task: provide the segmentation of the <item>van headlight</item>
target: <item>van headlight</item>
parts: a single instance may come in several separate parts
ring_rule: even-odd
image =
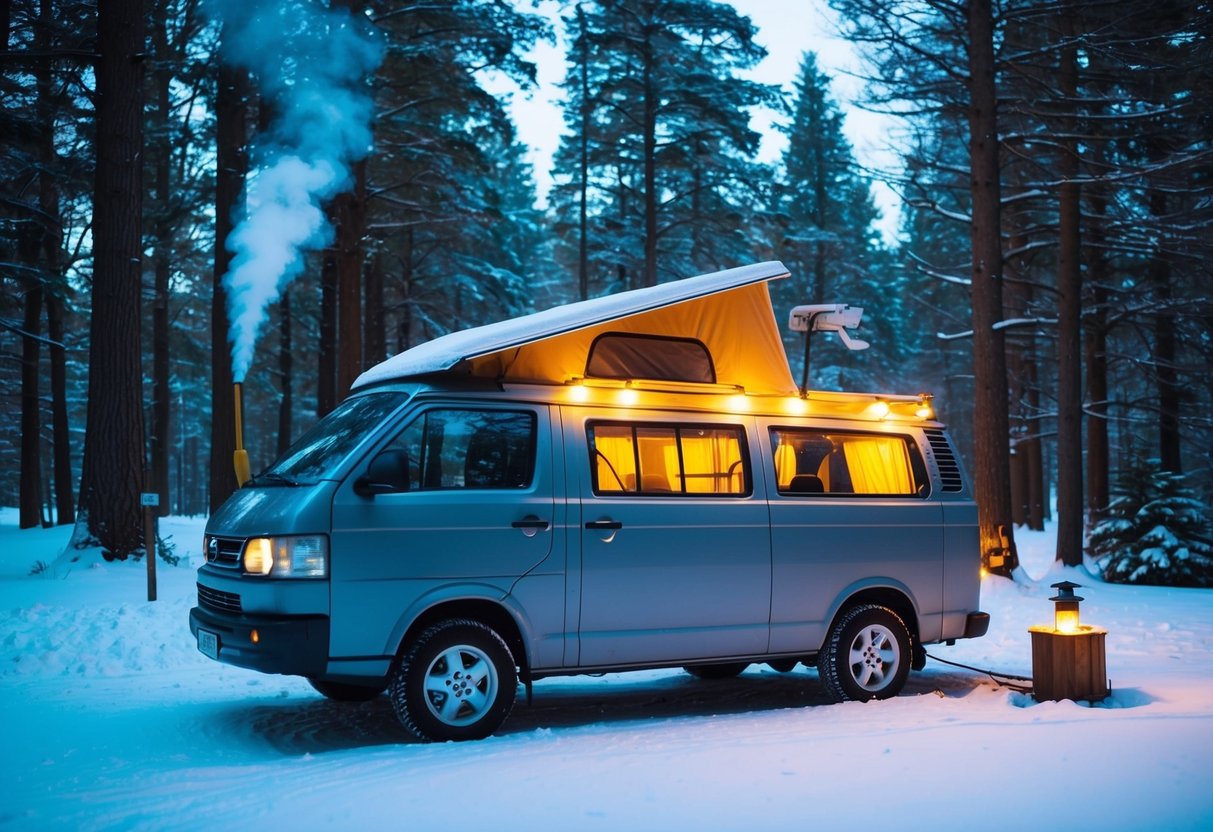
[[[304,536],[260,537],[249,539],[245,545],[242,559],[245,574],[285,578],[327,578],[327,563],[328,557],[327,538],[322,535]]]

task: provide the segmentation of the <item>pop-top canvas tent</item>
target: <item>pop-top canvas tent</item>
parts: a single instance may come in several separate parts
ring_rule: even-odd
[[[710,382],[742,388],[749,394],[788,395],[796,393],[766,285],[768,281],[789,277],[788,270],[777,260],[732,269],[556,307],[540,312],[446,335],[403,352],[366,371],[354,383],[353,388],[437,373],[454,373],[505,382],[564,384],[583,378],[655,378],[675,381]]]

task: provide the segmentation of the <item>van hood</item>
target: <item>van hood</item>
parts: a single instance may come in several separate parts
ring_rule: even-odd
[[[204,530],[207,535],[247,537],[289,533],[293,534],[328,533],[330,526],[332,496],[338,484],[331,481],[322,481],[314,485],[286,486],[246,486],[233,493],[209,519]]]

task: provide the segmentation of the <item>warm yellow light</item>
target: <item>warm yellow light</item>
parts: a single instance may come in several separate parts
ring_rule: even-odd
[[[1055,621],[1054,628],[1058,633],[1071,634],[1079,631],[1079,612],[1076,604],[1073,608],[1064,608],[1060,603],[1055,611]]]
[[[797,397],[790,397],[784,400],[785,406],[785,410],[792,415],[803,415],[807,414],[809,409],[808,404],[804,399]]]
[[[890,408],[887,402],[881,401],[877,401],[867,409],[869,415],[875,419],[884,419],[890,414]]]
[[[933,418],[934,414],[933,409],[928,405],[920,405],[915,412],[917,417],[924,420]]]
[[[637,391],[629,387],[619,391],[618,398],[619,403],[625,406],[632,406],[636,404],[639,397]]]
[[[589,390],[586,385],[578,383],[570,387],[569,397],[573,402],[582,403],[589,400]]]
[[[729,409],[739,411],[748,411],[750,404],[748,398],[743,394],[736,394],[728,398],[728,405]]]
[[[244,568],[247,573],[253,574],[268,575],[272,569],[273,563],[272,541],[268,538],[254,538],[249,540],[246,545],[243,557]]]
[[[250,633],[250,640],[252,644],[258,644],[260,640],[259,631],[256,629],[252,629]]]

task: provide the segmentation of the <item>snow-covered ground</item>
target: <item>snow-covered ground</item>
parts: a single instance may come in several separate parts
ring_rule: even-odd
[[[203,521],[169,518],[160,529],[193,564],[174,568],[159,564],[159,600],[148,604],[143,564],[105,564],[91,551],[61,558],[67,529],[17,531],[15,511],[0,509],[0,829],[322,829],[326,828],[723,830],[835,828],[896,829],[1213,829],[1213,591],[1103,585],[1083,571],[1054,568],[1048,535],[1019,534],[1028,584],[987,578],[981,604],[993,617],[988,637],[930,650],[940,657],[1023,676],[1031,673],[1029,626],[1052,618],[1049,584],[1065,577],[1084,585],[1083,621],[1107,627],[1108,671],[1114,693],[1101,704],[1036,701],[977,674],[933,662],[912,677],[903,695],[887,702],[828,704],[813,670],[784,674],[756,665],[736,680],[704,683],[677,670],[540,681],[531,707],[521,700],[498,736],[477,743],[424,745],[407,741],[385,698],[357,706],[323,700],[302,679],[269,676],[213,663],[198,654],[188,629]],[[41,575],[28,574],[38,560],[51,567]]]

